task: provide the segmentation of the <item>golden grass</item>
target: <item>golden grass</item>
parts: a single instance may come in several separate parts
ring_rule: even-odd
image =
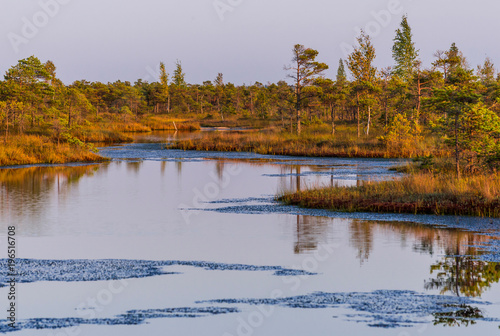
[[[133,141],[133,138],[131,136],[124,134],[120,131],[109,129],[90,127],[86,127],[73,131],[72,130],[72,135],[84,142],[114,143],[127,142]]]
[[[182,119],[170,118],[162,116],[149,116],[144,118],[140,121],[143,125],[151,130],[169,130],[190,131],[194,131],[201,129],[199,123],[189,121]]]
[[[151,128],[147,126],[137,122],[111,122],[113,123],[108,123],[103,125],[103,129],[110,131],[121,132],[151,132],[152,130]]]
[[[344,126],[345,130],[339,130],[335,136],[330,135],[328,126],[318,126],[305,129],[301,136],[284,132],[275,131],[267,132],[255,132],[227,133],[223,132],[212,134],[206,134],[199,139],[185,140],[172,144],[170,148],[186,150],[216,151],[251,152],[262,154],[319,157],[350,157],[383,158],[415,157],[433,154],[444,155],[444,153],[437,153],[434,147],[426,143],[416,144],[412,148],[395,150],[389,149],[382,143],[376,139],[376,134],[369,137],[362,136],[358,139],[352,127]]]
[[[7,142],[0,142],[0,166],[20,165],[46,163],[56,164],[72,162],[92,162],[105,161],[106,159],[86,149],[65,143],[60,144],[54,143],[48,138],[43,136],[25,135],[11,136]]]
[[[315,189],[293,193],[285,193],[277,198],[282,202],[309,208],[317,208],[351,212],[375,212],[453,215],[464,215],[494,217],[500,217],[500,176],[496,174],[488,174],[469,176],[459,179],[449,175],[437,175],[426,173],[419,173],[406,176],[399,180],[395,180],[379,182],[362,182],[360,186],[354,187],[331,187]]]

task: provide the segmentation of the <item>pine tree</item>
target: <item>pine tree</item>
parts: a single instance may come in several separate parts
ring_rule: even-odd
[[[406,14],[402,19],[400,28],[396,32],[396,36],[394,39],[394,45],[392,49],[393,57],[396,62],[393,72],[406,80],[410,79],[412,74],[414,73],[419,52],[415,47],[413,40],[412,32],[407,20]]]
[[[488,56],[485,61],[483,66],[478,66],[477,74],[484,86],[485,85],[489,85],[494,84],[496,71],[494,65],[492,61]]]
[[[284,69],[292,72],[287,76],[294,81],[295,87],[295,104],[297,127],[297,134],[301,134],[301,111],[304,102],[308,97],[304,91],[312,82],[326,70],[328,69],[328,64],[316,62],[316,58],[320,52],[310,48],[306,48],[302,45],[298,44],[292,49],[293,55],[292,61],[295,65],[291,66],[285,66]]]
[[[455,167],[457,176],[459,179],[461,174],[460,163],[462,157],[462,153],[467,147],[467,141],[464,140],[471,136],[465,129],[464,124],[465,116],[470,113],[472,106],[480,101],[479,86],[477,80],[472,74],[472,70],[469,71],[459,67],[455,71],[451,72],[443,88],[435,88],[433,93],[432,104],[439,110],[444,112],[445,116],[440,119],[437,124],[442,133],[445,137],[447,144],[454,149],[455,155]]]
[[[447,52],[439,50],[433,55],[438,59],[431,64],[435,67],[442,68],[443,70],[445,81],[450,75],[450,74],[460,68],[468,71],[468,63],[462,52],[458,48],[454,42]]]
[[[340,83],[345,83],[347,80],[347,76],[346,71],[344,65],[344,63],[342,59],[340,59],[336,77],[336,81]]]
[[[214,83],[215,83],[215,91],[217,103],[218,110],[221,116],[221,119],[224,120],[224,117],[222,112],[221,101],[223,97],[224,93],[225,84],[224,83],[223,75],[222,73],[218,73]]]
[[[357,135],[360,136],[360,103],[361,94],[366,93],[366,100],[368,108],[368,119],[367,123],[366,134],[369,135],[371,116],[371,107],[369,94],[375,90],[374,84],[376,79],[377,68],[373,66],[373,62],[376,56],[375,49],[372,44],[369,36],[363,31],[357,39],[359,45],[348,57],[347,65],[355,80],[354,85],[354,89],[356,93],[357,119]]]
[[[185,74],[183,71],[181,62],[178,59],[176,62],[176,68],[174,71],[173,78],[173,82],[175,86],[180,87],[186,87]]]
[[[170,111],[170,103],[169,80],[169,75],[166,71],[165,65],[162,61],[160,64],[160,76],[161,96],[162,100],[166,100],[167,112],[168,114]],[[157,103],[156,109],[159,110],[159,107]]]

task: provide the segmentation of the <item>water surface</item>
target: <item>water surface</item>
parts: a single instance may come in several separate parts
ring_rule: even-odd
[[[398,178],[389,168],[402,162],[396,160],[274,157],[244,153],[188,152],[165,149],[143,137],[139,143],[104,148],[101,153],[114,159],[111,163],[0,169],[0,239],[5,240],[8,225],[17,226],[19,282],[18,330],[12,331],[0,320],[0,331],[23,335],[69,334],[76,329],[80,335],[166,335],[324,335],[339,334],[362,335],[467,335],[473,333],[496,334],[500,323],[500,269],[497,239],[499,222],[481,218],[336,213],[281,206],[272,200],[278,192],[320,185],[356,185],[361,180]],[[2,265],[0,275],[0,301],[5,306],[7,297],[6,276]],[[173,134],[158,134],[152,141],[172,141]]]

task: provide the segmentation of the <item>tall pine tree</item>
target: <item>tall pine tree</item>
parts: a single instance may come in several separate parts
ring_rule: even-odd
[[[342,59],[339,60],[339,65],[337,71],[336,81],[339,82],[345,83],[347,80],[347,76],[346,71],[344,65],[344,63]]]
[[[377,69],[374,67],[373,62],[376,56],[375,49],[369,36],[363,30],[358,38],[357,37],[358,46],[348,57],[347,65],[355,80],[354,83],[354,89],[356,93],[357,117],[357,136],[360,137],[360,108],[362,95],[364,92],[364,102],[368,109],[367,113],[368,117],[366,131],[366,135],[369,135],[370,124],[371,120],[371,104],[370,93],[375,92],[375,85]]]
[[[412,32],[407,20],[406,14],[402,19],[400,27],[397,29],[392,50],[394,59],[396,63],[393,70],[394,74],[398,75],[404,79],[409,80],[414,72],[415,71],[419,52],[415,47],[413,40]]]

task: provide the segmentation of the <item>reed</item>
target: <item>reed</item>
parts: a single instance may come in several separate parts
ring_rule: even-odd
[[[500,176],[496,174],[479,174],[458,179],[451,175],[443,175],[427,173],[415,173],[396,180],[376,182],[372,181],[362,182],[357,187],[343,187],[337,186],[314,189],[296,192],[286,192],[276,198],[280,201],[289,204],[309,208],[328,209],[337,211],[356,212],[412,213],[417,214],[456,215],[464,215],[488,217],[500,217]]]
[[[221,132],[213,134],[206,134],[196,139],[178,141],[169,147],[173,149],[211,151],[252,152],[262,154],[319,157],[353,157],[376,158],[399,158],[404,157],[408,158],[429,155],[447,155],[444,151],[439,152],[436,147],[427,143],[418,144],[408,149],[389,149],[384,144],[377,140],[376,135],[357,138],[352,127],[344,126],[338,130],[337,135],[331,135],[327,126],[309,127],[300,136],[286,132],[275,130],[264,132]]]
[[[116,129],[108,128],[85,127],[71,132],[72,135],[77,138],[84,142],[110,143],[118,143],[129,142],[134,141],[132,137],[117,130]]]
[[[199,123],[182,119],[178,119],[165,117],[161,116],[149,116],[144,118],[140,121],[143,125],[151,130],[168,130],[191,131],[200,130],[200,126]]]
[[[8,141],[0,142],[0,166],[35,164],[43,163],[58,164],[72,162],[94,162],[105,161],[108,160],[84,148],[66,143],[62,143],[58,144],[51,141],[49,137],[30,135],[18,135],[9,137]]]

